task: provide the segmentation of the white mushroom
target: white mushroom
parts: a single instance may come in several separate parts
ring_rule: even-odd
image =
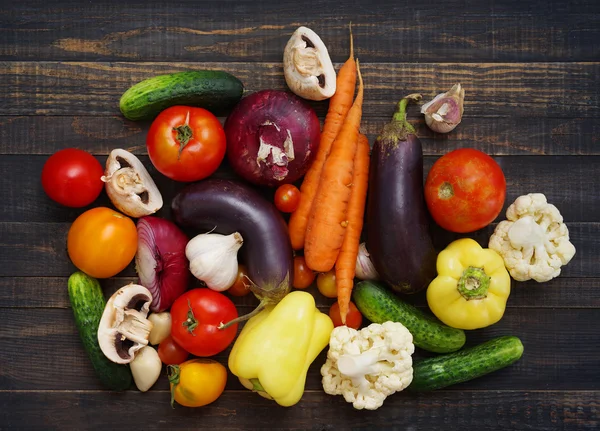
[[[130,284],[121,288],[111,296],[104,310],[98,329],[98,340],[101,350],[108,359],[116,363],[125,364],[133,360],[137,351],[148,344],[148,338],[153,326],[147,317],[152,299],[152,295],[145,287],[135,284]]]
[[[336,90],[336,74],[325,44],[315,32],[308,28],[301,26],[293,33],[284,50],[283,65],[286,82],[291,91],[302,98],[318,101],[332,97]]]
[[[106,191],[112,203],[118,210],[131,217],[140,217],[152,214],[159,210],[163,204],[162,196],[148,172],[139,159],[131,153],[122,149],[114,149],[110,154],[106,163],[105,175],[101,177],[105,184]]]

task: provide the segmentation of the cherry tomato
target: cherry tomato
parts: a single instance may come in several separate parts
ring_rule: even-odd
[[[352,328],[357,329],[361,326],[362,322],[362,315],[353,302],[349,302],[349,309],[348,313],[346,317],[346,326]],[[335,302],[331,307],[329,311],[329,316],[332,320],[335,327],[343,326],[340,314],[339,303]]]
[[[317,287],[320,293],[326,297],[331,298],[336,298],[337,296],[336,279],[335,274],[335,270],[332,270],[325,273],[320,273],[317,278]]]
[[[178,365],[173,365],[168,367],[168,375],[173,396],[173,400],[182,405],[188,407],[198,407],[206,405],[216,400],[224,391],[227,379],[227,369],[221,364],[213,360],[201,359],[193,359]]]
[[[238,264],[238,271],[236,279],[234,284],[226,291],[233,296],[245,296],[251,292],[248,286],[249,284],[247,276],[247,268],[242,264]]]
[[[186,360],[189,356],[189,352],[188,352],[176,343],[175,343],[173,339],[170,335],[160,343],[158,347],[158,354],[163,364],[169,365],[173,365],[180,364]]]
[[[159,172],[175,181],[190,182],[206,178],[216,171],[223,159],[226,151],[226,139],[224,131],[217,117],[205,109],[182,106],[173,106],[161,112],[153,122],[149,130],[146,141],[150,160]]]
[[[60,204],[69,207],[84,207],[96,200],[103,188],[102,176],[105,171],[99,161],[88,152],[73,148],[69,148],[58,151],[47,160],[43,168],[41,177],[43,189],[50,198]]]
[[[226,349],[234,339],[237,331],[237,323],[225,329],[218,329],[219,325],[238,317],[237,309],[231,300],[225,295],[207,288],[197,288],[186,292],[176,300],[171,309],[172,322],[171,335],[174,341],[191,354],[204,357],[214,355]]]
[[[296,210],[299,204],[300,200],[300,192],[296,186],[289,184],[283,184],[276,190],[274,200],[275,205],[279,211],[286,213],[290,213]]]
[[[71,226],[68,233],[67,243],[68,255],[75,266],[90,276],[97,278],[106,278],[114,276],[126,268],[133,259],[137,249],[137,231],[134,222],[126,216],[109,208],[103,207],[97,207],[89,210],[80,215]]]
[[[311,285],[314,281],[316,276],[315,272],[308,267],[303,256],[294,256],[294,272],[293,287],[297,289],[305,289]]]
[[[472,232],[488,225],[498,216],[504,204],[506,189],[506,181],[501,168],[489,155],[474,149],[458,149],[445,155],[435,162],[428,175],[425,185],[425,197],[429,211],[438,225],[447,230],[460,233]]]

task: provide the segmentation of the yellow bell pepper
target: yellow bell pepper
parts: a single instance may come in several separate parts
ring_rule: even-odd
[[[285,296],[278,304],[267,308],[247,322],[237,339],[230,354],[228,362],[230,371],[239,378],[241,383],[246,387],[257,392],[261,395],[274,400],[282,406],[292,406],[300,400],[303,394],[308,368],[318,355],[327,345],[334,326],[331,319],[317,309],[312,295],[302,291],[294,291]]]
[[[429,285],[427,291],[427,299],[430,309],[442,322],[451,327],[470,330],[486,327],[499,321],[504,314],[510,291],[511,280],[502,258],[498,253],[490,249],[484,249],[474,240],[465,238],[454,241],[437,256],[437,269],[438,275]]]

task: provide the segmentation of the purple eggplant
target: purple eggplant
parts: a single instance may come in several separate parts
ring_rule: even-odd
[[[411,100],[419,100],[421,96],[414,93],[401,100],[391,122],[385,125],[372,150],[370,166],[369,192],[366,223],[366,245],[374,265],[381,277],[394,291],[402,293],[415,293],[426,287],[436,275],[436,255],[429,232],[429,226],[423,186],[423,157],[421,144],[415,133],[415,129],[406,121],[406,107]]]
[[[250,280],[250,288],[256,297],[261,301],[257,309],[248,315],[237,318],[236,322],[246,320],[259,312],[268,304],[278,303],[291,289],[293,278],[293,253],[286,224],[281,214],[272,203],[268,201],[252,188],[235,181],[220,179],[209,179],[186,186],[172,201],[173,220],[183,228],[191,228],[200,233],[212,230],[222,234],[240,233],[245,241],[240,251],[248,269],[248,276]]]

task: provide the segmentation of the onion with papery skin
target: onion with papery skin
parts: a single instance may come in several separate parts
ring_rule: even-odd
[[[379,280],[379,275],[372,262],[370,258],[370,255],[366,248],[366,244],[364,242],[360,244],[355,269],[355,276],[362,280]]]
[[[153,216],[147,216],[139,219],[137,224],[138,238],[138,249],[135,259],[137,272],[140,279],[140,284],[148,289],[152,294],[153,299],[150,308],[153,312],[160,312],[168,309],[177,298],[187,289],[191,276],[188,268],[189,264],[185,254],[185,249],[189,238],[171,221]]]

